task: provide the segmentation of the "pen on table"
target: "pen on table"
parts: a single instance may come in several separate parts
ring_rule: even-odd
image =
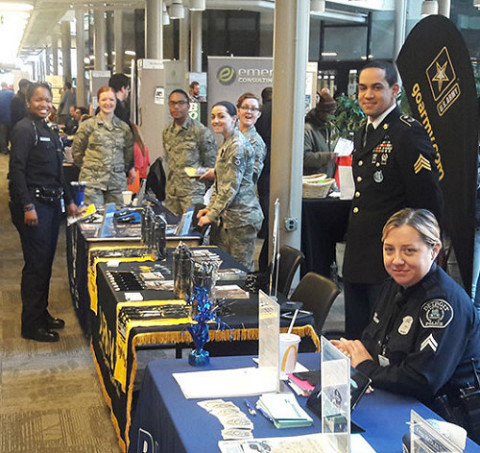
[[[256,413],[255,409],[247,399],[244,399],[244,402],[247,407],[249,414],[255,416],[256,414]]]
[[[274,421],[271,416],[260,407],[257,404],[256,408],[261,415],[269,421],[269,422],[274,423]]]

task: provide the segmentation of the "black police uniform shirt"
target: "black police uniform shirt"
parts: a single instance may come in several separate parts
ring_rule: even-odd
[[[371,378],[373,387],[413,396],[427,403],[435,396],[475,385],[471,358],[475,359],[476,367],[480,362],[480,323],[478,315],[470,299],[463,289],[437,265],[434,263],[428,274],[417,284],[404,290],[392,279],[383,285],[381,294],[370,323],[364,331],[361,340],[373,359],[360,363],[356,368]]]
[[[33,118],[29,115],[18,122],[12,132],[12,148],[9,169],[9,186],[11,201],[24,205],[33,203],[35,199],[32,193],[32,188],[39,187],[45,187],[55,189],[63,188],[65,201],[68,205],[72,200],[70,194],[63,177],[63,155],[57,132],[51,130],[44,120]]]
[[[430,209],[440,222],[443,206],[443,197],[439,184],[439,175],[435,162],[435,154],[431,142],[422,125],[412,118],[401,114],[399,109],[395,107],[369,137],[368,142],[363,146],[364,127],[356,133],[352,167],[355,189],[346,237],[347,241],[344,261],[343,274],[346,281],[353,283],[380,284],[388,277],[383,265],[381,234],[384,225],[392,214],[405,207]]]

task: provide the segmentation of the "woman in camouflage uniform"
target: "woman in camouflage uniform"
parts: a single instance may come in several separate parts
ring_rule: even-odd
[[[251,144],[255,152],[255,165],[253,179],[255,184],[256,183],[262,171],[266,154],[266,146],[262,138],[256,131],[255,124],[261,114],[260,103],[258,98],[252,93],[248,92],[241,95],[237,101],[237,105],[239,120],[239,129]]]
[[[123,204],[122,191],[127,190],[127,177],[130,184],[134,181],[136,174],[133,164],[134,148],[134,142],[132,133],[128,125],[114,115],[116,103],[116,97],[113,88],[105,86],[99,89],[97,94],[100,112],[94,117],[82,122],[76,134],[72,148],[72,152],[75,164],[81,169],[79,179],[87,183],[85,194],[85,204],[93,203],[98,207],[110,202]]]
[[[236,126],[237,113],[234,105],[229,102],[223,101],[215,104],[212,109],[211,116],[211,123],[215,132],[223,136],[224,140],[218,151],[215,167],[215,179],[213,191],[209,204],[205,209],[200,210],[197,216],[199,220],[198,224],[202,226],[211,223],[216,223],[219,227],[218,237],[215,241],[217,245],[225,250],[249,269],[253,271],[255,240],[263,219],[263,215],[254,188],[253,176],[255,165],[255,152],[248,141]]]

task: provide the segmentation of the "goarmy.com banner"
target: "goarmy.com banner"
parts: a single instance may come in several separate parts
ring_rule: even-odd
[[[452,22],[443,16],[437,15],[425,18],[416,25],[409,35],[397,59],[397,64],[414,117],[423,124],[437,153],[436,164],[440,174],[440,182],[445,201],[445,211],[442,223],[452,241],[465,289],[471,291],[473,251],[477,162],[477,111],[476,92],[472,67],[469,55],[462,37]]]

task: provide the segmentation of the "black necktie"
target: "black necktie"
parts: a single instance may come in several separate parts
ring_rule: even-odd
[[[375,129],[372,123],[369,123],[367,126],[364,138],[363,146],[365,147],[372,135],[375,130]]]

